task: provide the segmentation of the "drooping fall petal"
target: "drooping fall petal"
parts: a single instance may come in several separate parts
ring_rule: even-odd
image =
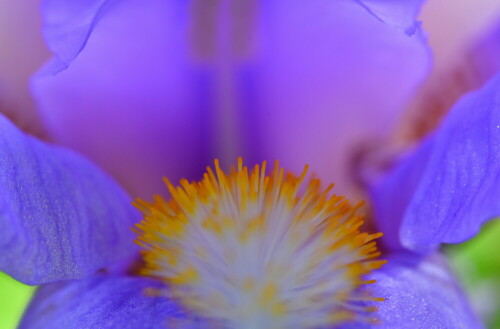
[[[106,329],[122,328],[127,329],[154,329],[177,328],[188,329],[205,328],[194,320],[189,321],[179,306],[167,298],[148,295],[148,289],[160,288],[162,284],[157,281],[145,278],[118,276],[97,276],[83,280],[55,283],[40,287],[27,310],[19,327],[21,329],[56,329],[60,328],[75,329],[97,328]]]
[[[378,319],[378,323],[366,323],[358,322],[342,326],[338,329],[414,329],[418,328],[439,329],[444,328],[469,329],[480,329],[484,328],[473,312],[467,298],[451,273],[443,256],[438,254],[433,255],[422,258],[414,254],[395,253],[388,257],[388,263],[369,278],[377,280],[370,288],[378,296],[385,297],[385,301],[372,304],[378,309],[373,313],[374,318]]]
[[[20,281],[30,284],[37,284],[66,279],[77,279],[93,274],[99,269],[129,257],[136,252],[130,228],[139,217],[131,205],[129,197],[114,181],[87,160],[71,151],[43,143],[24,134],[5,118],[0,116],[0,269]]]

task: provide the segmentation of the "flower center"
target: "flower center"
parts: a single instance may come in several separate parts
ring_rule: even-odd
[[[238,158],[238,167],[225,174],[215,160],[215,172],[209,167],[200,183],[181,180],[179,188],[165,180],[172,198],[169,202],[157,196],[152,204],[138,199],[135,205],[144,213],[144,219],[138,226],[138,243],[144,248],[143,255],[146,265],[143,273],[161,278],[167,283],[166,293],[199,317],[211,319],[224,328],[315,328],[337,324],[352,319],[371,320],[369,314],[374,308],[363,306],[362,302],[383,300],[358,291],[360,286],[375,281],[364,281],[363,277],[371,271],[380,267],[385,261],[374,259],[380,256],[374,240],[383,234],[360,233],[364,215],[357,214],[361,204],[352,206],[344,197],[330,194],[332,185],[323,190],[318,179],[310,178],[306,184],[307,166],[299,177],[286,172],[276,163],[271,175],[266,175],[266,162],[249,170]]]

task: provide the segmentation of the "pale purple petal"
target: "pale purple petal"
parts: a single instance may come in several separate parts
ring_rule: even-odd
[[[470,47],[467,54],[469,63],[475,68],[476,80],[482,81],[486,81],[493,77],[495,73],[500,72],[500,18],[499,16],[494,25],[488,29],[486,33],[476,40]]]
[[[284,166],[298,172],[307,163],[326,182],[335,182],[337,193],[349,194],[356,164],[355,155],[368,145],[379,145],[391,130],[411,97],[428,72],[429,66],[429,54],[420,28],[415,24],[416,2],[374,1],[335,1],[313,0],[309,1],[268,1],[262,5],[261,52],[256,72],[257,81],[252,102],[257,110],[250,115],[256,125],[252,127],[248,144],[257,159],[280,160]]]
[[[441,243],[456,243],[461,242],[475,235],[485,221],[500,215],[500,75],[496,75],[485,87],[462,98],[451,111],[440,128],[413,152],[399,163],[372,187],[372,192],[376,214],[381,230],[387,232],[387,241],[394,247],[400,241],[404,247],[420,252],[426,252],[435,248]]]
[[[406,34],[411,35],[416,32],[420,23],[415,19],[418,15],[423,2],[422,0],[408,0],[404,1],[396,0],[356,0],[377,18],[383,22],[391,25],[405,32]]]
[[[55,58],[52,64],[55,70],[66,68],[84,47],[92,30],[102,16],[114,1],[108,0],[94,0],[88,1],[75,0],[71,1],[59,0],[42,0],[41,6],[43,18],[43,28],[44,34],[48,47],[54,53]]]
[[[159,329],[174,328],[185,329],[204,328],[195,321],[186,319],[185,314],[179,306],[167,298],[147,295],[147,290],[163,287],[160,282],[142,277],[108,276],[97,276],[89,279],[59,283],[54,283],[40,287],[25,314],[18,329],[86,329],[90,328],[109,329]]]
[[[174,181],[182,177],[196,178],[209,162],[206,158],[209,142],[206,137],[210,119],[204,109],[211,98],[206,87],[211,78],[201,70],[195,72],[190,65],[188,29],[189,5],[181,1],[143,0],[131,0],[117,3],[102,18],[93,31],[84,50],[68,69],[55,76],[36,77],[34,81],[34,92],[46,124],[55,140],[81,152],[116,177],[133,195],[148,198],[165,190],[161,177],[166,176]]]
[[[34,91],[46,123],[56,141],[81,151],[120,180],[132,193],[146,196],[163,190],[161,176],[167,176],[174,181],[180,177],[196,178],[213,157],[220,157],[224,163],[233,163],[238,155],[243,155],[248,163],[279,158],[287,168],[300,171],[306,162],[325,180],[338,182],[340,194],[346,190],[353,165],[351,157],[366,143],[389,131],[405,104],[427,72],[429,59],[428,52],[414,18],[419,2],[409,1],[408,7],[390,2],[386,8],[382,2],[333,1],[321,0],[301,1],[229,2],[131,0],[116,4],[102,16],[92,33],[85,48],[68,69],[55,76],[38,77],[34,82]]]
[[[473,312],[464,293],[447,267],[444,257],[437,254],[420,259],[416,255],[408,254],[393,254],[387,258],[389,262],[373,274],[371,278],[378,281],[368,288],[374,296],[387,298],[381,302],[374,302],[369,306],[375,306],[379,309],[372,315],[380,320],[380,324],[356,323],[342,326],[338,329],[441,329],[447,328],[460,329],[480,329],[484,328]]]
[[[109,177],[85,159],[75,153],[58,147],[50,146],[25,135],[6,119],[0,115],[0,269],[20,281],[30,284],[39,284],[58,280],[81,278],[94,273],[99,269],[131,256],[136,252],[130,228],[139,217],[126,193]]]

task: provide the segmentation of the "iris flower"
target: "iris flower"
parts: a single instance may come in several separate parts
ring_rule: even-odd
[[[48,42],[57,56],[33,83],[39,105],[56,140],[64,140],[118,177],[134,194],[147,196],[160,190],[157,175],[198,177],[207,156],[232,157],[235,148],[256,164],[262,158],[278,158],[294,172],[306,161],[324,182],[340,176],[352,162],[341,158],[359,137],[385,129],[426,73],[428,56],[418,24],[414,23],[418,2],[382,4],[376,1],[352,1],[268,2],[259,5],[256,44],[227,50],[225,29],[208,24],[204,12],[191,11],[205,23],[197,28],[213,27],[213,40],[199,40],[193,27],[193,55],[178,34],[190,22],[185,3],[95,1],[71,5],[52,0],[45,2]],[[218,307],[238,299],[210,301],[210,290],[218,290],[226,272],[214,261],[212,271],[187,271],[181,276],[169,273],[195,256],[172,259],[168,251],[184,242],[181,252],[201,241],[181,239],[190,226],[184,226],[183,214],[199,214],[200,204],[237,206],[239,211],[245,209],[246,170],[239,164],[238,170],[224,174],[219,168],[215,179],[209,172],[199,186],[182,181],[183,190],[167,184],[174,201],[167,202],[158,196],[153,203],[140,201],[136,204],[147,218],[136,229],[145,252],[142,271],[131,267],[139,252],[130,229],[141,217],[127,193],[109,176],[74,151],[44,143],[25,135],[4,118],[0,120],[2,214],[0,270],[27,284],[41,284],[19,327],[26,328],[124,328],[207,327],[222,324],[245,328],[249,322]],[[261,311],[264,325],[277,317],[285,327],[316,327],[299,322],[309,318],[339,328],[482,328],[438,250],[442,243],[458,243],[476,234],[482,223],[498,214],[497,192],[500,120],[498,87],[500,82],[498,75],[481,89],[463,98],[452,110],[440,128],[388,171],[367,181],[377,227],[385,233],[382,255],[388,264],[366,259],[378,254],[369,240],[379,237],[357,232],[357,209],[338,199],[330,217],[340,216],[339,225],[319,226],[339,242],[328,254],[314,253],[319,259],[345,266],[323,280],[305,280],[318,290],[335,281],[341,288],[331,290],[335,308],[304,297],[304,291],[289,291],[285,304],[261,310],[268,300],[249,304]],[[263,208],[279,215],[308,197],[308,191],[320,191],[311,198],[331,210],[314,178],[306,191],[294,190],[304,178],[288,174],[280,186],[279,174],[272,174],[269,185],[280,188],[285,201],[265,202]],[[269,256],[278,269],[264,296],[281,298],[274,288],[288,275],[280,261],[305,268],[308,260],[288,258],[284,247],[280,256]],[[203,226],[212,232],[228,229],[233,223],[220,215]],[[221,129],[220,137],[207,142],[206,119]],[[231,131],[234,121],[223,121],[240,112],[241,130]],[[310,45],[316,46],[306,70],[301,64]],[[108,59],[102,51],[126,51],[128,56]],[[234,40],[254,40],[254,34],[245,30]],[[234,13],[242,9],[220,6],[214,13]],[[325,323],[324,307],[340,311]],[[349,182],[340,180],[339,191],[351,194]],[[359,132],[344,129],[352,120],[359,124]],[[248,142],[228,143],[227,136],[239,136]],[[288,311],[295,301],[304,317]],[[255,260],[256,247],[241,262]],[[226,188],[240,197],[231,204]],[[279,229],[269,227],[267,243]],[[215,238],[211,246],[228,246]],[[250,289],[259,282],[244,282]],[[333,124],[334,135],[324,129]],[[270,227],[278,221],[265,218]],[[168,276],[168,288],[160,279]],[[127,30],[124,39],[115,37]],[[287,241],[294,246],[297,236]]]

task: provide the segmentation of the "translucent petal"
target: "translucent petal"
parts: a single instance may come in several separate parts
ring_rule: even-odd
[[[181,177],[196,178],[214,156],[232,164],[240,154],[250,163],[278,159],[289,169],[300,171],[306,162],[325,180],[337,182],[339,192],[346,193],[352,187],[357,155],[368,144],[377,143],[391,128],[408,100],[428,71],[429,53],[415,18],[419,1],[410,1],[404,5],[391,1],[331,1],[327,0],[295,1],[248,1],[192,2],[148,0],[131,0],[117,3],[103,15],[91,34],[86,46],[68,69],[58,74],[35,79],[34,90],[43,116],[55,140],[82,152],[119,179],[132,193],[146,196],[161,191],[161,176],[167,176],[174,181]]]

